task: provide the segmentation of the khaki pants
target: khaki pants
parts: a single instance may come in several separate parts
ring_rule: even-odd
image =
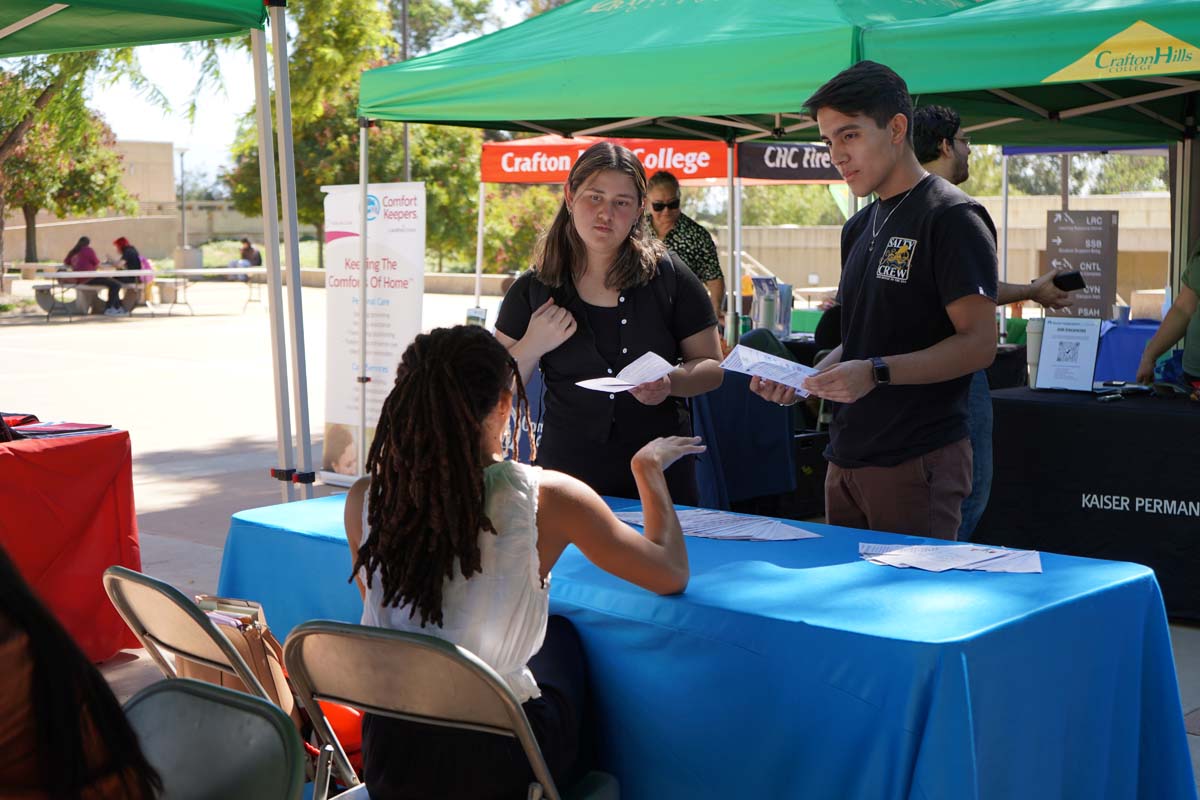
[[[963,439],[892,467],[865,467],[848,469],[829,464],[825,486],[826,509],[828,524],[869,530],[955,540],[961,520],[961,504],[971,491],[972,473],[972,452],[969,439]]]

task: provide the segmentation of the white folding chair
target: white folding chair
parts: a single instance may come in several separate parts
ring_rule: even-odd
[[[120,566],[110,566],[103,574],[104,587],[117,611],[167,678],[179,678],[177,671],[163,653],[187,659],[237,677],[245,684],[249,693],[268,701],[273,699],[235,647],[216,627],[195,603],[169,584]]]
[[[354,789],[360,784],[317,701],[326,701],[348,705],[373,714],[418,722],[513,737],[520,743],[535,776],[528,797],[556,800],[560,797],[524,711],[512,691],[492,668],[468,651],[438,638],[385,629],[327,621],[310,621],[293,628],[284,645],[284,661],[294,688],[322,742],[334,747],[334,767],[347,785]],[[615,778],[595,771],[586,776],[581,785],[566,793],[567,800],[617,800],[620,794]]]

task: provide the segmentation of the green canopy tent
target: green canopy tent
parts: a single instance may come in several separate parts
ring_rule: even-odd
[[[1174,276],[1178,277],[1187,227],[1185,180],[1194,175],[1191,153],[1196,95],[1200,85],[1200,19],[1195,0],[809,0],[805,2],[677,0],[578,0],[518,25],[427,56],[363,73],[359,112],[362,118],[538,131],[563,135],[694,136],[734,142],[768,138],[816,139],[815,125],[799,113],[801,102],[834,73],[864,58],[888,63],[904,76],[920,103],[940,102],[958,107],[974,140],[982,143],[1107,144],[1176,143]]]
[[[286,0],[136,0],[72,0],[67,4],[44,0],[4,0],[0,5],[0,58],[223,38],[250,34],[254,67],[264,223],[264,256],[270,287],[271,335],[275,384],[278,460],[277,476],[286,481],[280,488],[286,502],[297,497],[291,477],[300,472],[303,497],[311,497],[312,470],[298,252],[298,233],[284,12]],[[288,288],[293,391],[296,404],[296,445],[292,440],[281,271],[278,257],[279,227],[273,145],[270,137],[271,117],[265,24],[269,16],[274,34],[273,46],[283,211],[286,226],[285,251],[289,273]]]

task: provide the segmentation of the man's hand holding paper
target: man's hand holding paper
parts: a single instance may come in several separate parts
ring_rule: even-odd
[[[752,376],[751,389],[768,400],[786,405],[794,401],[796,396],[806,397],[809,393],[804,384],[805,378],[816,373],[813,368],[737,344],[720,365],[723,369]],[[776,399],[764,393],[764,389],[787,399]],[[777,383],[779,387],[770,387],[767,382]]]

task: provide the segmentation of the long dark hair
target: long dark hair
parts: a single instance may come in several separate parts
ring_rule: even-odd
[[[84,248],[90,245],[90,239],[83,235],[63,259],[63,264],[69,264],[71,259],[76,255]]]
[[[476,326],[459,326],[418,335],[402,356],[393,388],[384,403],[366,465],[371,478],[368,497],[368,526],[353,571],[365,570],[369,587],[377,570],[381,579],[384,606],[411,605],[410,617],[441,626],[443,582],[454,577],[455,566],[468,578],[481,570],[480,531],[497,532],[485,513],[484,465],[480,447],[483,423],[499,402],[503,392],[515,386],[517,429],[531,430],[528,403],[517,365],[505,348],[486,330]]]
[[[586,266],[586,247],[575,228],[564,198],[550,227],[539,242],[534,269],[541,282],[553,288],[573,287],[573,275]],[[646,234],[644,214],[638,214],[629,236],[623,241],[615,261],[605,278],[605,287],[626,289],[647,283],[656,273],[658,261],[666,254],[665,246]],[[635,185],[638,205],[643,203],[647,190],[647,180],[643,166],[634,153],[625,147],[608,141],[592,144],[577,160],[568,174],[567,185],[574,195],[592,175],[605,170],[612,170],[629,176]]]
[[[135,734],[103,676],[96,669],[58,621],[37,598],[4,550],[0,547],[0,628],[9,626],[26,634],[32,666],[32,707],[36,729],[38,772],[44,782],[43,790],[54,800],[76,800],[85,788],[108,775],[117,775],[124,785],[126,796],[134,798],[154,798],[162,788],[161,778],[145,758]],[[90,719],[97,740],[104,746],[104,760],[95,770],[90,766],[83,728]]]

